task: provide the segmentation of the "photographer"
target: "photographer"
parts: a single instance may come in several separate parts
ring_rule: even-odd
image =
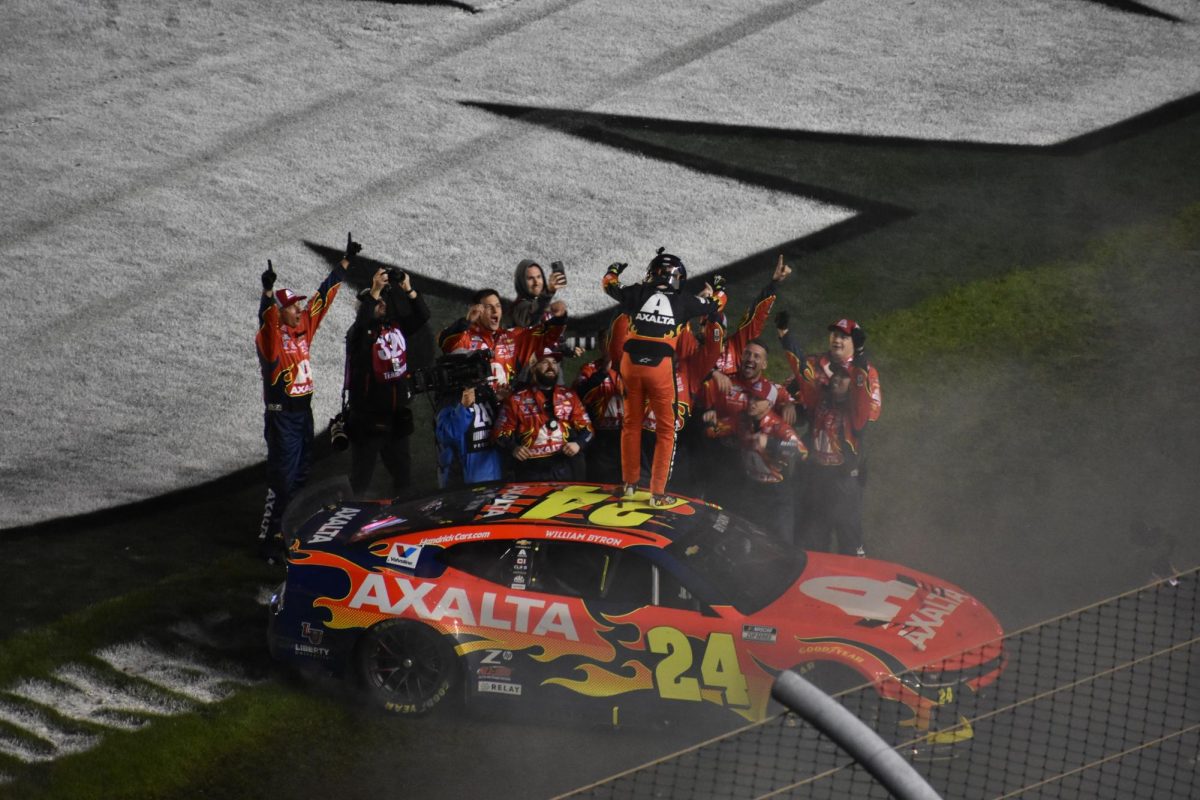
[[[332,270],[310,299],[283,288],[275,290],[276,274],[270,261],[262,274],[256,346],[263,381],[264,415],[264,436],[267,446],[267,492],[258,540],[260,555],[271,561],[279,557],[283,542],[281,521],[288,502],[306,482],[311,462],[314,431],[311,403],[314,387],[310,355],[311,341],[325,317],[345,277],[350,258],[362,247],[348,238],[347,254]]]
[[[498,447],[513,454],[516,480],[571,480],[577,462],[582,472],[581,450],[592,440],[593,428],[582,402],[574,390],[558,384],[561,352],[553,348],[545,348],[531,369],[529,382],[516,390],[503,405],[492,436]]]
[[[413,419],[409,403],[411,392],[410,384],[409,340],[429,319],[430,313],[426,303],[412,287],[410,278],[402,269],[381,269],[373,275],[371,287],[359,294],[360,305],[355,321],[347,333],[345,390],[349,398],[346,422],[351,451],[350,484],[355,495],[360,495],[369,489],[377,458],[381,460],[391,476],[393,495],[399,495],[410,483],[409,438],[413,431]]]

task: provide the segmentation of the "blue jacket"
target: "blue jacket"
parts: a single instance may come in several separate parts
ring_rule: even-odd
[[[440,489],[459,484],[459,480],[468,485],[502,479],[502,465],[500,453],[492,443],[491,435],[494,419],[490,405],[481,401],[469,409],[457,401],[440,409],[436,415],[435,432],[438,448],[438,481]]]

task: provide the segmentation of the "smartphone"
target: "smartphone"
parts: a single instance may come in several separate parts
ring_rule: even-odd
[[[551,263],[551,272],[556,273],[565,274],[565,269],[563,261],[555,261]]]

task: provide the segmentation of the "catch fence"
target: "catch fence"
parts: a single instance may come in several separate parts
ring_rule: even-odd
[[[1021,798],[1195,799],[1200,795],[1200,674],[1192,675],[1200,663],[1197,599],[1200,570],[1194,570],[1005,636],[1008,666],[997,682],[973,698],[962,712],[973,733],[971,738],[948,745],[934,745],[898,723],[898,704],[880,701],[872,686],[837,693],[836,698],[885,738],[945,799],[986,800]],[[888,798],[888,792],[824,735],[790,712],[565,795],[574,798]]]

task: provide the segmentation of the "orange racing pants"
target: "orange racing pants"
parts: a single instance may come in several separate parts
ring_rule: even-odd
[[[621,434],[621,453],[622,475],[624,483],[637,485],[640,473],[641,434],[645,406],[648,402],[657,422],[655,448],[651,471],[650,489],[653,494],[665,494],[674,456],[676,434],[674,429],[676,390],[673,358],[664,358],[653,366],[635,364],[627,352],[622,355],[620,371],[625,387],[624,416]]]

